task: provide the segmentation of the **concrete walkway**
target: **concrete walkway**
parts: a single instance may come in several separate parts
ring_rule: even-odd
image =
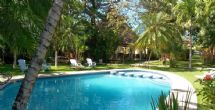
[[[173,73],[161,71],[152,70],[148,70],[146,71],[151,71],[161,73],[165,75],[170,79],[171,83],[171,93],[172,91],[175,95],[178,94],[178,98],[179,98],[178,100],[181,107],[186,103],[184,103],[184,102],[188,92],[189,90],[191,93],[190,102],[189,106],[189,110],[197,110],[197,96],[195,92],[195,90],[191,83],[184,78],[180,76]],[[181,108],[180,108],[180,110],[184,110]]]
[[[101,72],[110,72],[110,73],[114,71],[127,70],[142,70],[157,73],[165,75],[170,81],[171,85],[171,92],[178,94],[179,102],[180,106],[182,106],[184,105],[184,101],[186,97],[187,92],[188,90],[191,91],[192,95],[191,96],[191,103],[189,105],[190,110],[197,110],[197,96],[195,92],[195,90],[190,82],[180,76],[177,75],[173,73],[161,71],[154,70],[130,68],[131,69],[114,69],[110,70],[88,71],[83,71],[65,72],[61,73],[45,74],[39,74],[38,77],[55,77],[71,75],[89,74],[93,74]],[[20,75],[18,76],[14,76],[10,81],[10,82],[14,82],[18,80],[20,80],[24,78],[24,75]],[[0,86],[0,89],[3,89],[7,84]],[[0,80],[4,80],[2,79],[0,79]],[[181,108],[180,110],[182,110]]]

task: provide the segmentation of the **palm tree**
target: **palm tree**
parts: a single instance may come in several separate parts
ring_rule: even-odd
[[[55,31],[55,29],[60,18],[62,7],[63,9],[63,5],[64,1],[62,0],[55,0],[53,3],[52,7],[49,12],[45,27],[43,32],[41,33],[40,38],[40,42],[35,55],[32,59],[30,66],[27,73],[26,72],[25,77],[23,81],[22,82],[21,86],[17,95],[14,103],[12,109],[15,110],[22,110],[26,109],[28,101],[37,77],[38,73],[38,72],[40,69],[46,54],[48,48],[50,44],[50,42]]]
[[[2,61],[0,63],[4,63],[4,48],[5,46],[3,37],[2,37],[0,33],[0,48],[2,52]]]
[[[35,47],[36,41],[35,43],[35,38],[34,38],[31,36],[23,34],[20,33],[24,31],[22,31],[17,32],[19,33],[15,32],[12,34],[8,36],[4,35],[6,36],[3,36],[5,44],[10,50],[11,53],[13,53],[13,68],[17,67],[16,66],[17,60],[17,56],[21,53],[28,53],[26,54],[30,55]],[[27,45],[29,46],[26,46]]]
[[[215,36],[215,29],[214,31],[215,25],[215,1],[213,0],[198,0],[196,4],[196,15],[197,21],[196,21],[199,26],[200,30],[199,34],[199,39],[200,43],[204,50],[205,51],[203,55],[204,61],[204,63],[209,63],[213,64],[215,59],[213,52],[215,48],[215,39],[214,34]]]
[[[4,46],[4,40],[2,36],[1,35],[0,33],[0,48],[3,48]]]
[[[174,48],[178,42],[179,44],[181,40],[180,29],[175,23],[176,22],[172,22],[172,18],[168,14],[161,12],[157,13],[148,13],[144,14],[142,18],[143,22],[144,31],[140,36],[136,43],[137,48],[147,48],[155,52],[161,53],[164,51],[162,50],[167,50],[174,51]],[[150,61],[150,56],[152,55],[149,55],[149,59]]]
[[[17,67],[16,66],[17,56],[20,52],[26,51],[29,55],[34,48],[35,42],[35,38],[32,34],[31,36],[32,30],[36,30],[35,29],[31,20],[30,15],[28,17],[27,15],[29,11],[25,8],[27,3],[21,3],[13,1],[2,0],[0,3],[0,8],[1,6],[0,13],[0,27],[5,27],[0,30],[0,32],[1,34],[4,39],[4,43],[7,49],[8,47],[10,51],[13,55],[13,68]]]
[[[194,29],[192,29],[194,25],[195,16],[195,12],[196,0],[182,0],[174,7],[174,11],[177,18],[176,22],[180,25],[188,29],[189,33],[189,69],[192,69],[192,30]]]
[[[170,15],[172,14],[172,8],[177,4],[178,0],[141,0],[141,2],[144,8],[147,9],[148,12],[158,13],[161,12],[161,11],[166,13]]]

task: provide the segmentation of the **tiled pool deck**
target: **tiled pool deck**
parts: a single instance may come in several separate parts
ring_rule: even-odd
[[[87,71],[83,71],[65,72],[61,73],[45,74],[39,74],[38,77],[54,77],[70,75],[88,74],[93,74],[101,72],[119,71],[120,70],[142,70],[154,72],[160,73],[168,77],[170,81],[171,85],[171,92],[176,93],[178,94],[179,102],[180,102],[180,106],[184,105],[184,101],[186,97],[187,91],[190,90],[192,94],[191,99],[191,103],[189,105],[190,110],[197,110],[197,96],[195,92],[195,90],[190,82],[183,78],[175,74],[168,72],[154,70],[136,69],[131,68],[129,69],[119,69],[105,70]],[[24,78],[24,75],[20,75],[18,76],[14,76],[10,81],[10,82],[14,82],[16,81]],[[7,85],[2,85],[1,87],[0,85],[0,89],[5,88],[3,87]],[[1,78],[0,76],[0,80],[3,80]],[[182,110],[182,109],[183,108],[179,109]]]

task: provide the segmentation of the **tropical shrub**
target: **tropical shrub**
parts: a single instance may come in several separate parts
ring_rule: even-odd
[[[173,68],[178,66],[176,65],[177,63],[175,59],[170,59],[170,67],[171,67]]]
[[[215,53],[214,55],[215,48],[207,48],[203,49],[202,53],[203,51],[202,57],[203,55],[203,63],[207,65],[210,64],[214,64],[215,62]]]
[[[188,88],[188,92],[187,90],[186,95],[184,99],[182,99],[183,105],[181,105],[183,106],[179,105],[178,97],[178,93],[176,93],[176,95],[173,93],[169,94],[168,98],[165,94],[162,93],[159,98],[158,101],[155,101],[152,97],[151,107],[152,105],[152,110],[180,110],[178,109],[183,110],[187,110],[189,109],[190,99],[191,101],[191,96],[192,94],[190,90]]]
[[[203,101],[204,101],[206,105],[212,109],[215,109],[215,79],[210,75],[204,75],[206,76],[202,79],[197,80],[197,82],[199,82],[202,86],[202,87],[199,91],[198,89],[198,94],[196,95],[201,95],[203,97]]]

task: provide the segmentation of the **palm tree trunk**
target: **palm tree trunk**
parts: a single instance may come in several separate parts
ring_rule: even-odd
[[[16,65],[17,61],[16,63],[17,59],[17,52],[15,50],[13,53],[13,69],[16,68]]]
[[[6,63],[5,62],[5,57],[4,59],[5,55],[4,57],[5,54],[5,51],[3,47],[2,50],[2,64]]]
[[[55,67],[57,67],[58,63],[58,52],[59,51],[55,50]]]
[[[20,88],[13,105],[12,109],[15,110],[25,110],[34,85],[40,69],[46,54],[48,48],[50,44],[50,42],[55,31],[55,29],[60,18],[62,7],[63,9],[63,0],[55,0],[49,12],[45,27],[44,31],[41,33],[40,38],[40,42],[35,55],[32,59],[30,66],[27,73],[25,75],[24,80],[23,80]]]
[[[192,30],[190,26],[190,28],[189,32],[190,30],[189,35],[189,41],[190,45],[189,52],[189,68],[191,71],[192,67]]]

